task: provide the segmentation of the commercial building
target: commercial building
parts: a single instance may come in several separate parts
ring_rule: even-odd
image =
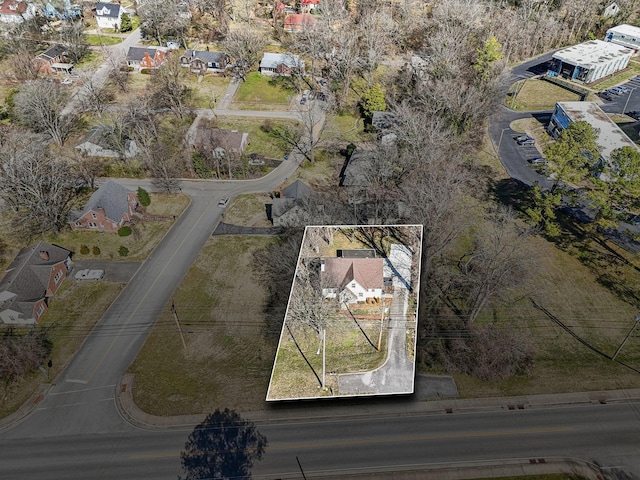
[[[633,50],[636,56],[640,50],[640,27],[624,24],[608,29],[605,36],[605,41],[613,43]]]
[[[614,150],[627,146],[638,150],[638,147],[610,117],[593,102],[557,102],[547,130],[556,139],[561,131],[568,127],[571,123],[578,121],[585,121],[598,131],[597,143],[600,147],[600,159],[596,159],[600,164],[605,166],[604,172],[599,177],[605,181],[609,178],[607,174],[607,167],[611,168],[611,155]]]
[[[557,51],[553,56],[548,74],[552,76],[559,76],[570,80],[589,84],[626,68],[630,59],[635,52],[631,49],[609,42],[598,40],[592,40]]]

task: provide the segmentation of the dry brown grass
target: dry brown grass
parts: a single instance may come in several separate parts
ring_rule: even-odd
[[[264,336],[263,311],[266,293],[253,274],[253,252],[276,240],[272,237],[256,236],[222,236],[210,239],[173,297],[187,343],[188,355],[184,352],[175,322],[168,307],[162,314],[130,371],[135,373],[134,400],[144,410],[152,414],[165,415],[208,412],[220,407],[231,407],[245,412],[263,407],[276,344]]]

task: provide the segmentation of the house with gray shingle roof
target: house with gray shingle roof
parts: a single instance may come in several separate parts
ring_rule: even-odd
[[[120,4],[106,3],[99,2],[96,6],[95,16],[97,25],[100,28],[111,28],[119,30],[121,26],[121,20],[122,14],[126,12]]]
[[[384,286],[383,271],[383,258],[355,258],[333,257],[323,257],[321,261],[321,281],[325,298],[338,298],[341,303],[354,303],[374,298],[381,298]]]
[[[309,212],[301,205],[306,202],[313,194],[313,190],[300,180],[297,180],[282,190],[279,198],[274,198],[271,209],[271,219],[274,225],[280,227],[287,227],[305,225],[310,221]]]
[[[202,74],[208,71],[222,73],[224,72],[229,62],[229,56],[223,52],[201,51],[188,49],[180,58],[181,65],[185,67],[189,67],[192,72]]]
[[[89,131],[75,147],[87,156],[96,157],[119,158],[126,159],[134,157],[137,153],[137,145],[135,141],[127,138],[123,143],[122,147],[116,147],[117,140],[114,130],[107,125],[98,125],[89,130]]]
[[[24,248],[15,258],[0,281],[0,321],[6,324],[33,324],[39,322],[48,307],[48,299],[54,295],[71,269],[71,252],[63,247],[43,242]]]
[[[73,230],[91,230],[103,232],[115,232],[126,223],[130,222],[139,205],[136,193],[113,181],[109,180],[98,189],[91,197],[83,209],[79,211],[71,211],[69,215],[69,222]]]

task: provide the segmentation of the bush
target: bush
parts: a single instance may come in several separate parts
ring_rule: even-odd
[[[119,247],[118,252],[120,256],[124,257],[128,256],[129,252],[129,249],[125,246],[123,245]]]
[[[137,191],[137,196],[139,201],[141,205],[145,207],[150,205],[151,201],[151,199],[149,193],[145,190],[140,187],[139,187]]]
[[[100,255],[101,251],[99,247],[97,246],[93,246],[92,251],[94,255]]]
[[[131,235],[132,231],[131,227],[126,225],[118,229],[118,236],[124,237],[127,236]]]
[[[88,246],[84,245],[81,245],[80,249],[80,253],[84,255],[90,254],[89,253],[90,251]]]

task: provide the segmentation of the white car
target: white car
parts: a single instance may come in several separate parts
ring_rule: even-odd
[[[226,208],[230,200],[230,198],[229,197],[225,197],[218,202],[218,207],[222,208]]]
[[[73,80],[70,78],[64,78],[60,83],[64,85],[69,85],[73,83]]]

